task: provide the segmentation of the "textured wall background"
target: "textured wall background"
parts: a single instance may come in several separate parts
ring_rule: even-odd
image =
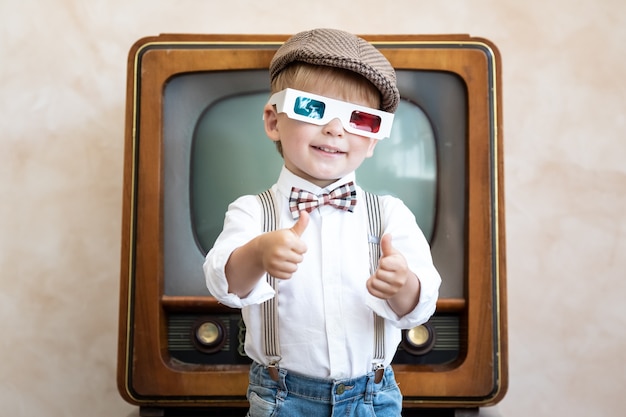
[[[140,37],[167,32],[206,33],[292,33],[313,27],[336,27],[359,33],[467,33],[493,40],[503,54],[503,70],[510,348],[510,389],[505,399],[492,410],[504,416],[621,416],[626,373],[623,357],[626,346],[626,307],[626,148],[626,3],[618,0],[445,1],[342,2],[321,0],[310,4],[287,1],[113,0],[52,0],[45,2],[0,0],[0,330],[0,401],[4,414],[14,416],[128,416],[137,410],[120,399],[115,384],[126,56],[130,47]]]

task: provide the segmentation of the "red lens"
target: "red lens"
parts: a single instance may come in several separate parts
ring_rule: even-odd
[[[378,116],[363,112],[357,111],[353,111],[350,118],[350,125],[356,129],[373,133],[377,133],[379,130],[381,122],[381,118]]]

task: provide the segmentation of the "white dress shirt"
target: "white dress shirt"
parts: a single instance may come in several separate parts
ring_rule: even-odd
[[[303,261],[289,280],[278,280],[278,313],[281,360],[279,366],[293,372],[314,377],[339,379],[362,376],[371,371],[374,351],[374,321],[372,311],[385,318],[385,365],[389,365],[401,339],[401,329],[414,327],[427,321],[434,312],[441,279],[433,264],[429,246],[412,213],[399,199],[389,196],[381,196],[383,232],[392,234],[392,245],[404,255],[410,268],[419,278],[421,286],[419,303],[413,311],[399,318],[385,300],[374,297],[367,291],[366,282],[370,276],[369,261],[367,209],[362,190],[357,186],[358,201],[353,212],[342,211],[330,206],[322,206],[311,212],[309,224],[301,237],[308,246]],[[229,206],[225,219],[224,229],[207,255],[204,266],[208,289],[220,302],[231,307],[241,308],[246,327],[245,349],[248,356],[259,363],[269,365],[264,353],[260,307],[262,302],[274,296],[274,291],[265,279],[261,279],[251,293],[243,299],[229,292],[225,274],[225,265],[232,251],[262,233],[262,207],[256,196],[248,195],[239,198]],[[278,208],[278,228],[291,228],[295,222],[289,210],[289,193],[293,186],[319,194],[330,191],[340,185],[355,179],[354,173],[323,189],[295,175],[283,167],[277,183],[272,188],[276,197]]]

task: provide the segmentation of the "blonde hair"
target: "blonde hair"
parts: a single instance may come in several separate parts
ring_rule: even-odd
[[[286,88],[291,88],[304,91],[309,91],[317,85],[329,85],[336,89],[342,95],[341,99],[348,101],[355,101],[369,103],[369,107],[380,109],[382,100],[380,92],[377,87],[364,77],[359,74],[348,70],[332,67],[313,65],[301,62],[296,62],[283,69],[273,80],[270,86],[272,94],[281,91]],[[282,146],[279,140],[275,143],[278,151],[282,156]]]
[[[271,84],[271,92],[274,93],[282,90],[286,88],[292,88],[307,91],[316,85],[326,85],[330,84],[334,86],[345,94],[344,100],[365,100],[372,107],[380,109],[381,101],[381,96],[379,90],[369,81],[364,77],[359,74],[345,69],[307,64],[302,62],[297,62],[288,66],[276,76]]]

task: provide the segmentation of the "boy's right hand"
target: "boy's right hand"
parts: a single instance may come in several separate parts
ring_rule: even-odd
[[[309,223],[309,215],[307,211],[302,211],[298,220],[291,229],[283,229],[263,234],[259,243],[262,253],[262,260],[263,268],[272,276],[279,279],[289,279],[297,269],[299,263],[303,261],[303,256],[307,249],[306,243],[301,239],[301,237]]]

